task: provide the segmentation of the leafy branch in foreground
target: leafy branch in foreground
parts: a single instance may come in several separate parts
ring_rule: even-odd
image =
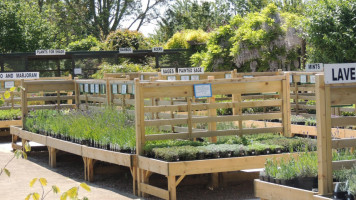
[[[7,168],[8,164],[15,158],[17,158],[17,159],[21,157],[22,158],[27,159],[27,155],[24,151],[20,150],[16,150],[14,153],[13,157],[0,169],[0,177],[4,172],[9,178],[11,174],[10,172]],[[26,152],[28,152],[32,149],[31,148],[28,142],[26,142],[24,146]]]
[[[55,194],[56,194],[60,193],[60,189],[55,185],[52,185],[51,189],[46,192],[45,191],[44,186],[47,186],[47,180],[44,178],[33,178],[30,183],[30,187],[34,187],[33,186],[37,181],[40,183],[42,191],[42,192],[41,196],[38,192],[29,193],[25,199],[25,200],[29,200],[31,197],[35,200],[44,200],[51,191]],[[79,185],[80,186],[74,187],[73,187],[67,191],[61,194],[60,200],[65,200],[69,198],[69,199],[76,200],[80,200],[80,198],[78,198],[78,192],[80,187],[81,187],[87,191],[90,192],[91,190],[89,186],[85,183],[84,182]],[[87,197],[83,197],[82,200],[88,200],[88,198]]]

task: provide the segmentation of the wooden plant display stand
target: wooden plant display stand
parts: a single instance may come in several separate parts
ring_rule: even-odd
[[[21,109],[21,92],[15,91],[11,92],[10,93],[10,98],[6,99],[5,98],[5,103],[4,105],[0,107],[0,110]],[[22,121],[23,120],[20,119],[16,120],[4,120],[0,121],[0,128],[3,129],[3,128],[8,130],[11,126],[20,126],[22,125]],[[5,82],[13,82],[14,87],[17,87],[21,85],[21,80],[19,79],[11,79],[7,80],[4,80],[0,81],[0,88],[5,88]],[[44,77],[37,79],[29,79],[32,80],[71,80],[72,78],[70,74],[69,76],[65,77]],[[0,136],[6,136],[10,135],[10,131],[2,131],[4,132],[0,132]],[[2,89],[1,91],[0,89],[0,94],[2,94],[3,95],[6,90]]]
[[[94,181],[94,165],[96,161],[102,161],[122,166],[129,167],[132,174],[133,182],[133,193],[136,194],[136,174],[137,170],[136,165],[136,155],[118,152],[109,151],[107,150],[90,147],[83,145],[51,137],[38,134],[23,130],[19,127],[11,126],[10,131],[13,137],[20,138],[23,143],[27,141],[31,141],[47,146],[49,153],[49,165],[52,167],[56,167],[56,154],[59,150],[80,156],[83,158],[84,166],[84,174],[85,180],[90,182]],[[13,147],[21,148],[23,147],[13,143]]]
[[[356,139],[354,138],[332,139],[332,134],[331,127],[335,126],[339,126],[343,127],[351,125],[356,125],[356,117],[353,116],[332,118],[331,111],[331,106],[336,105],[354,104],[356,97],[356,83],[326,83],[324,75],[317,75],[316,83],[317,93],[317,118],[318,140],[318,154],[319,172],[318,170],[319,178],[318,183],[319,194],[326,195],[333,193],[333,170],[343,169],[341,168],[347,169],[351,168],[356,164],[356,160],[350,160],[332,161],[332,149],[347,148],[352,148],[356,147]],[[341,66],[346,68],[345,71],[349,66]]]
[[[236,135],[278,132],[290,137],[290,122],[289,75],[288,75],[267,76],[243,78],[221,79],[214,80],[212,76],[207,80],[185,82],[155,81],[145,83],[135,79],[135,98],[136,102],[135,106],[136,118],[136,147],[138,155],[137,159],[138,175],[138,190],[140,195],[150,194],[165,199],[176,199],[176,188],[186,175],[208,173],[212,173],[213,186],[218,184],[218,172],[225,172],[238,170],[259,168],[263,167],[267,158],[271,158],[272,155],[199,160],[171,162],[167,162],[143,156],[144,155],[143,148],[146,142],[151,140],[184,139],[192,140],[199,137],[209,137],[211,142],[215,142],[218,136]],[[281,126],[269,128],[270,127],[258,128],[244,128],[242,125],[243,121],[250,120],[258,120],[261,119],[282,119]],[[185,98],[187,102],[176,105],[155,105],[149,106],[145,105],[145,101],[154,98]],[[280,108],[279,112],[272,113],[252,114],[242,114],[242,108],[259,107],[265,106],[275,106]],[[152,173],[157,173],[166,176],[168,181],[168,190],[156,187],[149,184],[149,178]],[[278,98],[266,99],[255,101],[242,101],[241,95],[252,93],[267,93],[265,92],[278,94]],[[153,134],[149,135],[145,134],[145,129],[150,126],[159,128],[165,126],[174,126],[177,125],[183,125],[179,131],[175,129],[170,133]],[[207,103],[199,103],[191,101],[199,97],[199,93],[205,91],[198,91],[201,85],[211,88],[211,94],[207,99]],[[217,123],[224,122],[234,122],[238,120],[239,126],[237,129],[217,130]],[[162,119],[157,117],[161,113],[172,113],[179,114],[179,112],[185,113],[185,117],[181,118],[174,118]],[[233,108],[233,115],[221,116],[216,116],[216,109],[221,108]],[[215,95],[232,95],[232,100],[229,102],[215,102]],[[195,125],[199,123],[208,123],[208,129],[194,129]],[[206,111],[209,116],[196,116],[192,114],[199,111]],[[158,113],[152,118],[148,118],[144,116],[148,113]],[[290,156],[290,154],[276,154],[275,156]]]

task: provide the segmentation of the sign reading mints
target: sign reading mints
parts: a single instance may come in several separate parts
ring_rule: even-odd
[[[202,67],[195,67],[193,68],[178,68],[178,74],[203,74],[204,72],[204,68]]]
[[[163,47],[153,47],[152,50],[152,52],[163,52],[164,51]]]
[[[161,74],[164,75],[176,74],[175,73],[175,68],[162,68],[161,70]]]
[[[38,79],[39,77],[39,72],[13,72],[11,73],[0,73],[0,80],[13,79]]]
[[[356,83],[356,63],[345,63],[343,64],[325,64],[324,68],[325,84],[344,83]]]
[[[127,92],[127,85],[121,85],[121,94],[126,94]]]
[[[324,68],[323,63],[313,63],[311,64],[306,64],[306,67],[305,68],[307,72],[319,72],[324,70]]]
[[[36,50],[36,55],[65,55],[65,50],[61,49],[46,49],[42,50]]]
[[[133,52],[132,48],[128,47],[126,48],[119,48],[119,53],[133,53]]]

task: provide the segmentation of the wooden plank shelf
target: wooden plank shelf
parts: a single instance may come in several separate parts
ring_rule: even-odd
[[[304,200],[331,200],[330,198],[324,197],[317,195],[317,192],[291,187],[278,184],[276,184],[255,179],[254,182],[254,188],[255,196],[258,197],[262,200],[299,200],[303,199]]]

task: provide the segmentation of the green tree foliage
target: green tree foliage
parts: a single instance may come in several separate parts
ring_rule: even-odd
[[[167,49],[187,49],[187,51],[178,55],[170,55],[163,58],[165,58],[163,62],[166,62],[171,63],[171,67],[190,67],[190,64],[189,60],[191,56],[195,53],[199,52],[206,51],[206,42],[208,41],[209,35],[209,34],[200,29],[196,30],[186,29],[188,30],[183,30],[174,34],[167,42],[164,47]]]
[[[100,79],[104,77],[104,73],[119,73],[138,72],[155,72],[156,70],[147,65],[143,65],[131,63],[127,61],[126,61],[119,65],[111,65],[107,63],[105,63],[99,66],[100,70],[96,72],[96,73],[92,75],[93,78]]]
[[[0,52],[4,53],[15,52],[25,52],[32,51],[43,48],[49,48],[55,45],[58,28],[52,23],[50,14],[51,9],[47,7],[44,8],[47,12],[41,12],[35,0],[22,1],[18,0],[2,0],[0,3]]]
[[[156,37],[161,41],[166,41],[170,38],[177,32],[187,29],[201,29],[205,31],[213,30],[215,28],[228,22],[230,18],[230,13],[226,12],[228,10],[229,4],[222,0],[218,0],[215,2],[206,2],[200,3],[196,0],[179,0],[174,2],[160,19],[158,23],[159,27],[156,33]]]
[[[100,50],[101,43],[94,37],[92,36],[88,36],[87,38],[73,42],[70,43],[67,48],[68,51],[83,51],[96,50]]]
[[[241,71],[259,71],[276,70],[277,68],[292,69],[299,66],[298,55],[299,57],[298,49],[299,51],[302,39],[298,36],[301,30],[300,25],[303,20],[299,15],[282,12],[280,13],[274,4],[270,4],[260,12],[249,13],[244,17],[237,15],[230,21],[230,24],[219,28],[213,32],[207,44],[207,51],[193,55],[191,59],[193,66],[201,66],[205,67],[207,71],[226,70],[230,70],[236,67]]]
[[[311,18],[307,26],[307,42],[308,44],[307,51],[310,62],[335,63],[339,63],[356,62],[356,17],[356,1],[330,0],[331,1],[321,0],[316,3],[311,4],[309,11]]]
[[[140,49],[147,49],[149,45],[147,40],[142,33],[135,31],[131,31],[126,29],[124,30],[118,30],[113,32],[108,35],[105,42],[106,48],[108,50],[119,50],[119,48],[128,47],[130,47],[137,50]]]

